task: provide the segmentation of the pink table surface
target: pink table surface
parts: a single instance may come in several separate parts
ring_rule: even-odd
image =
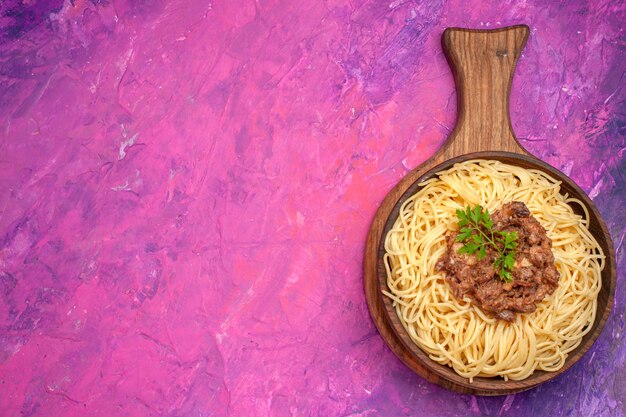
[[[624,237],[626,229],[625,50],[624,1],[380,1],[336,0],[322,1],[6,0],[0,3],[0,416],[624,416],[626,412]],[[526,22],[532,31],[516,73],[510,105],[514,128],[526,149],[568,174],[593,197],[611,229],[618,256],[618,283],[614,310],[594,348],[566,374],[527,393],[487,399],[450,393],[414,375],[388,350],[372,324],[364,298],[362,264],[366,235],[377,206],[394,184],[440,146],[454,124],[456,108],[453,79],[440,47],[440,35],[447,26],[490,28]]]

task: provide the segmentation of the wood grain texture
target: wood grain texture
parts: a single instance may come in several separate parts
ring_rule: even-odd
[[[454,391],[479,395],[501,395],[523,391],[554,378],[568,369],[588,350],[599,335],[611,311],[615,288],[616,267],[613,245],[607,228],[598,211],[588,196],[568,177],[556,169],[527,153],[519,144],[512,129],[509,114],[509,96],[514,70],[529,33],[528,26],[520,25],[490,31],[450,28],[443,32],[442,45],[452,70],[457,88],[458,116],[455,128],[442,148],[431,158],[411,172],[389,193],[379,208],[372,223],[367,241],[364,265],[365,291],[371,316],[382,337],[391,349],[407,366],[426,379]],[[527,168],[539,169],[563,182],[561,191],[582,200],[590,212],[590,230],[600,244],[608,260],[602,274],[602,289],[598,297],[597,317],[592,329],[583,339],[579,347],[570,354],[563,368],[556,372],[537,371],[524,381],[504,381],[499,378],[475,378],[472,384],[458,375],[449,367],[434,362],[411,341],[398,319],[390,299],[383,296],[381,291],[387,288],[385,268],[382,259],[384,254],[383,239],[397,217],[401,204],[420,189],[418,184],[455,163],[477,158],[493,159]],[[581,208],[573,206],[574,210],[581,214]]]

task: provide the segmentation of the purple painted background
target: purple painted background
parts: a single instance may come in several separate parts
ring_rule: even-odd
[[[300,1],[6,0],[0,5],[0,416],[515,416],[626,416],[625,265],[626,202],[625,2],[619,1],[524,2],[307,0]],[[527,149],[568,174],[592,196],[610,226],[618,257],[618,283],[614,311],[594,348],[566,375],[529,392],[495,399],[452,394],[413,375],[385,346],[370,320],[363,293],[362,261],[367,231],[377,206],[394,184],[441,145],[454,123],[456,105],[452,77],[440,47],[440,35],[447,26],[490,28],[527,22],[532,32],[514,80],[511,107],[514,129]]]

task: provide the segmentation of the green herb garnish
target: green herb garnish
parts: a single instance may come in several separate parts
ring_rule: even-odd
[[[484,259],[487,254],[487,247],[490,246],[498,253],[493,265],[502,281],[509,283],[513,280],[511,273],[515,262],[515,250],[517,246],[517,232],[497,231],[493,229],[493,222],[490,217],[488,209],[483,210],[482,206],[478,205],[471,209],[468,205],[464,211],[459,209],[455,211],[459,220],[457,223],[461,230],[455,239],[465,245],[456,252],[461,254],[476,255],[479,261]]]

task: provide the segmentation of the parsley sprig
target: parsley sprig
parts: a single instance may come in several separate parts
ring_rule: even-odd
[[[456,214],[459,220],[457,223],[461,230],[455,239],[465,245],[458,250],[458,253],[471,255],[476,254],[478,260],[484,259],[487,254],[487,249],[490,245],[497,253],[496,259],[494,260],[493,265],[501,280],[508,283],[513,281],[512,272],[515,261],[515,250],[517,247],[517,232],[498,231],[493,229],[493,222],[489,214],[488,209],[483,209],[479,204],[472,209],[468,205],[465,210],[456,209]]]

